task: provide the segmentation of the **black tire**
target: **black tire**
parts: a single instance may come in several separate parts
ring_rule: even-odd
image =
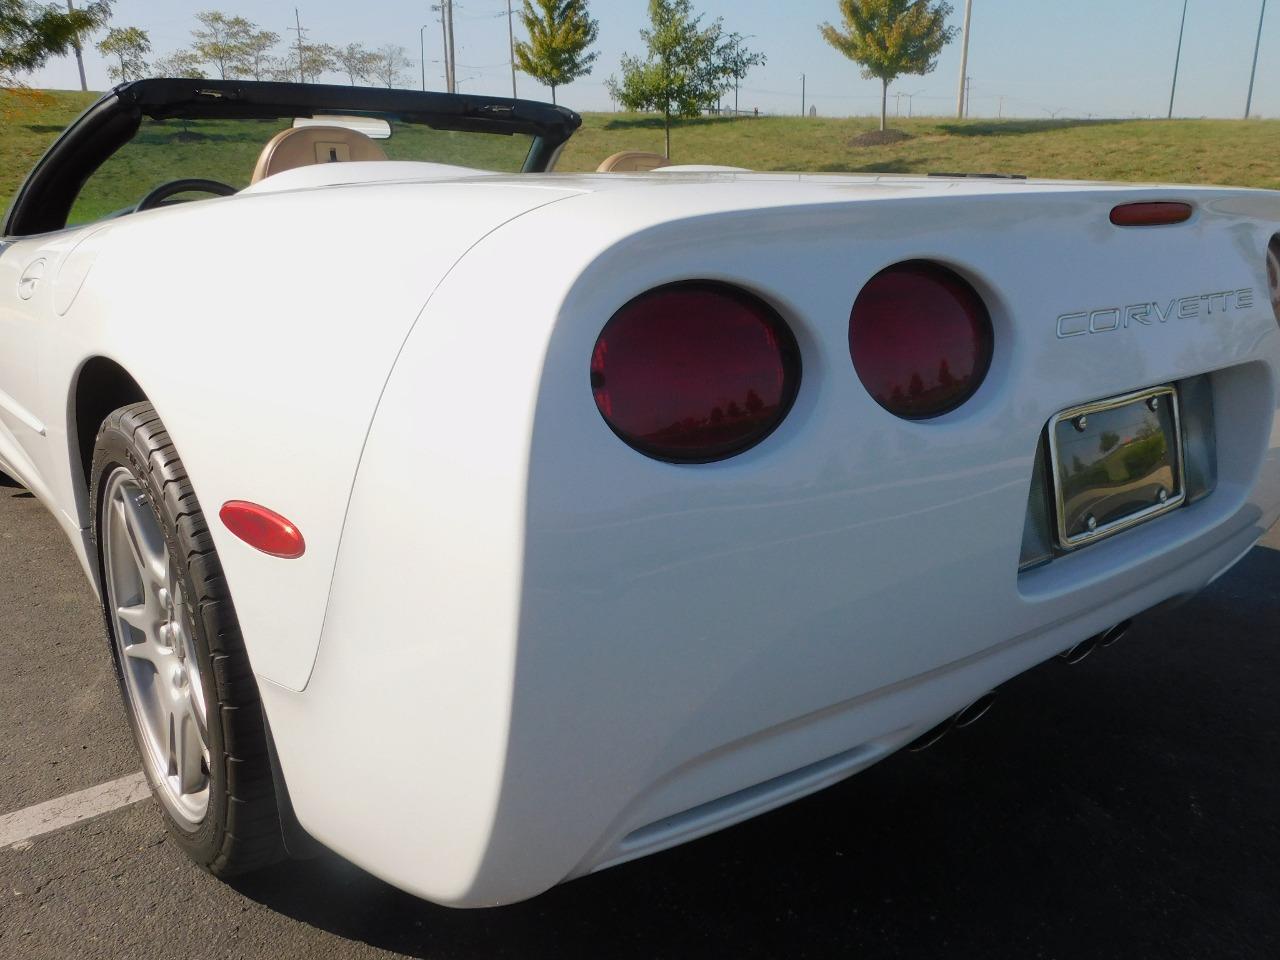
[[[158,802],[170,834],[191,859],[219,878],[262,868],[283,858],[284,850],[260,699],[228,588],[203,514],[174,445],[151,403],[135,403],[112,412],[101,426],[95,442],[91,478],[93,532],[100,573],[105,584],[103,541],[103,482],[120,467],[126,468],[141,485],[162,529],[171,558],[176,558],[185,597],[180,613],[193,641],[201,673],[207,679],[205,691],[209,758],[209,804],[203,819],[195,825],[180,823]],[[138,723],[126,691],[115,636],[111,637],[111,650],[135,741],[144,749]],[[115,628],[103,605],[109,636]]]

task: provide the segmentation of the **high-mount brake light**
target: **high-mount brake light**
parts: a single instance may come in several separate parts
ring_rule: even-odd
[[[854,304],[849,321],[849,350],[857,375],[876,402],[898,417],[915,420],[932,418],[956,409],[977,391],[990,367],[995,337],[987,307],[971,285],[952,270],[927,260],[901,262],[880,272],[863,287]]]
[[[724,459],[745,451],[767,437],[787,415],[797,393],[800,376],[799,350],[789,327],[772,307],[747,291],[715,281],[685,281],[656,288],[634,298],[615,313],[599,335],[591,358],[590,379],[595,401],[606,422],[623,441],[650,458],[680,463],[701,463]]]
[[[1118,205],[1111,210],[1110,220],[1113,225],[1124,227],[1136,227],[1169,225],[1183,223],[1191,218],[1194,209],[1189,203],[1164,201],[1153,201],[1149,202],[1135,202]]]
[[[251,502],[234,500],[225,503],[220,510],[219,516],[225,527],[236,536],[259,551],[278,558],[295,559],[303,555],[306,547],[304,538],[296,526],[284,517],[265,507]]]
[[[1278,323],[1280,323],[1280,232],[1271,238],[1268,248],[1266,262],[1266,268],[1270,297],[1274,312]]]

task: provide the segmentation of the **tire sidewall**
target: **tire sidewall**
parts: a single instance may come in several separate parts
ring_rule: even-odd
[[[107,479],[120,467],[126,469],[145,491],[148,503],[160,526],[170,558],[187,557],[190,548],[182,542],[176,517],[147,465],[149,451],[141,447],[136,438],[120,429],[119,420],[113,416],[104,425],[96,441],[91,473],[92,529],[105,624],[115,671],[131,730],[141,755],[147,750],[124,678],[113,618],[109,615],[103,535],[104,494]],[[194,614],[192,602],[197,595],[186,563],[176,562],[183,593],[179,611],[193,644],[202,678],[210,762],[209,804],[203,819],[195,826],[176,820],[157,796],[162,787],[155,783],[148,763],[142,765],[172,837],[200,864],[212,858],[220,848],[227,815],[226,739],[221,716],[218,681],[203,623]]]

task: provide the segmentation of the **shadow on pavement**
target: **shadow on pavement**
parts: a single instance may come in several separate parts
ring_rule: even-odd
[[[273,909],[349,939],[420,957],[575,957],[871,955],[1021,957],[1280,957],[1280,696],[1280,551],[1258,547],[1229,576],[1183,607],[1141,618],[1127,639],[1072,668],[1053,661],[1008,684],[988,718],[922,754],[901,754],[828,791],[697,843],[565,885],[529,902],[497,910],[453,911],[414,900],[335,857],[286,865],[237,882],[239,891]]]

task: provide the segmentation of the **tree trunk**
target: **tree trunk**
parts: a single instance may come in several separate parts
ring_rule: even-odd
[[[671,140],[670,135],[670,130],[671,118],[669,106],[664,109],[664,156],[669,161],[671,156],[670,149]]]
[[[552,98],[553,105],[556,105],[556,87],[555,83],[550,85],[551,90]]]
[[[880,131],[885,131],[887,123],[887,93],[889,82],[887,79],[882,79],[882,100],[880,126]]]

